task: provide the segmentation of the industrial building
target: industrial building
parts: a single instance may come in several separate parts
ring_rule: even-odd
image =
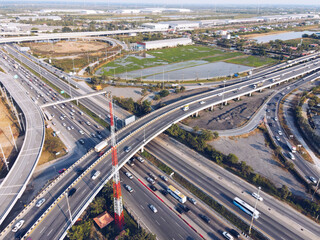
[[[198,28],[199,28],[200,25],[199,22],[195,21],[171,21],[167,22],[160,22],[160,24],[168,24],[170,29],[179,30],[192,30]]]
[[[189,45],[193,43],[191,38],[175,38],[173,39],[169,39],[153,41],[141,42],[135,43],[137,44],[132,44],[132,49],[137,51],[142,50],[146,50],[157,49],[167,47],[176,47],[180,45]]]
[[[145,23],[141,25],[143,28],[152,29],[160,30],[164,30],[164,31],[169,29],[169,24],[153,23]]]

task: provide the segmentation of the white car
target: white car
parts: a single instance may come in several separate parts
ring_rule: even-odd
[[[201,101],[200,103],[201,105],[206,103],[204,102],[206,101]]]
[[[100,175],[100,171],[95,171],[95,172],[92,176],[92,180],[94,180]]]
[[[133,177],[131,173],[129,172],[125,172],[125,175],[130,179],[134,178]]]
[[[223,232],[222,234],[225,238],[229,240],[233,240],[234,238],[231,236],[232,235],[227,232]]]
[[[275,137],[277,141],[280,141],[280,138],[281,137],[277,136]]]
[[[63,122],[62,124],[65,128],[66,127],[66,123]]]
[[[278,121],[278,118],[276,117],[274,117],[274,121]]]
[[[260,201],[263,201],[263,198],[255,192],[254,193],[253,191],[252,196]]]
[[[149,204],[149,208],[155,213],[157,213],[158,212],[156,208],[156,207],[151,204]]]
[[[72,129],[68,126],[67,129],[69,131]]]
[[[25,221],[23,220],[19,220],[14,226],[12,230],[12,232],[16,232],[21,228]]]
[[[84,131],[83,130],[79,130],[79,133],[83,135],[84,133]]]
[[[144,159],[143,158],[139,156],[138,158],[137,156],[137,160],[142,163],[144,162]]]
[[[146,179],[149,183],[153,185],[154,183],[155,185],[155,182],[152,178],[148,177]]]
[[[46,199],[45,198],[41,198],[41,199],[37,201],[36,206],[37,207],[39,207],[44,203]]]
[[[133,192],[133,188],[132,190],[131,186],[127,185],[125,185],[126,190],[131,193]]]
[[[282,135],[283,134],[281,130],[278,130],[278,133],[281,137]]]

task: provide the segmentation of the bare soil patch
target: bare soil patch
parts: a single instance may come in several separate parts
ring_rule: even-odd
[[[34,43],[26,44],[29,46],[33,53],[40,55],[46,55],[50,54],[54,57],[58,56],[74,54],[82,54],[87,53],[98,52],[107,50],[110,46],[109,44],[103,42],[97,41],[59,41],[61,42],[53,43]]]
[[[247,122],[254,114],[258,109],[267,99],[273,92],[269,90],[266,90],[260,93],[254,93],[251,97],[243,96],[240,101],[228,101],[229,104],[225,106],[218,105],[214,107],[214,111],[205,110],[198,113],[200,117],[194,118],[190,117],[184,120],[183,119],[183,123],[191,127],[197,126],[201,128],[212,130],[224,130],[236,128],[241,126]]]

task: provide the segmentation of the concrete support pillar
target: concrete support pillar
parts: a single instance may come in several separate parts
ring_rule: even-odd
[[[79,102],[77,98],[76,101],[77,107],[79,104]]]
[[[262,89],[260,89],[259,91],[261,94],[262,90]]]
[[[144,146],[142,146],[141,149],[141,153],[145,152],[144,151]]]
[[[223,103],[225,104],[223,105],[227,105],[227,101]]]
[[[213,104],[210,108],[211,111],[214,111],[214,107]]]
[[[252,95],[252,93],[249,93],[249,97],[253,96]]]
[[[236,99],[239,101],[240,101],[241,97],[240,96]]]
[[[271,89],[272,87],[270,84],[269,88]]]

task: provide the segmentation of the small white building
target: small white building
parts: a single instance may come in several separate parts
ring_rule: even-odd
[[[140,50],[146,50],[157,49],[167,47],[176,47],[180,45],[188,45],[193,44],[192,39],[188,38],[175,38],[173,39],[167,39],[163,40],[151,41],[141,43],[137,43],[137,49]]]
[[[161,30],[165,30],[164,31],[169,29],[169,24],[153,23],[146,23],[142,24],[143,29],[144,28],[151,29]]]
[[[172,29],[179,31],[177,30],[192,30],[198,28],[199,28],[200,24],[199,22],[193,21],[172,21],[170,22],[163,22],[160,24],[169,24],[169,28]]]

